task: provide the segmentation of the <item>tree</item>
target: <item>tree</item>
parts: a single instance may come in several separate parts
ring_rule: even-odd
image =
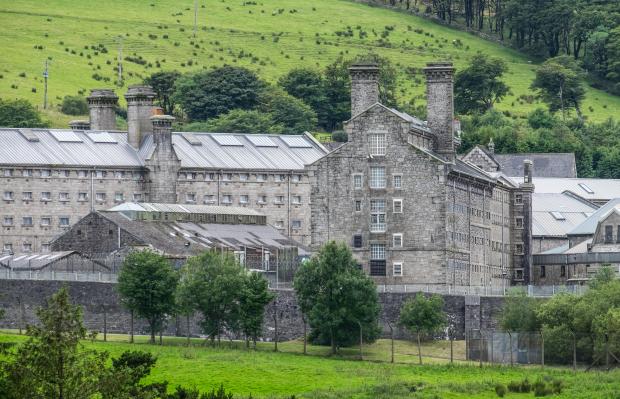
[[[604,285],[612,281],[616,278],[616,274],[614,270],[610,264],[603,264],[594,276],[588,283],[589,287],[592,289],[596,289],[600,288]]]
[[[324,128],[328,128],[329,109],[325,89],[325,82],[322,73],[318,70],[307,68],[297,68],[291,70],[279,79],[278,84],[290,95],[301,100],[312,108],[317,116],[319,125]]]
[[[263,92],[260,99],[260,110],[270,115],[272,120],[275,125],[282,126],[282,132],[289,134],[300,134],[306,131],[311,131],[315,129],[317,125],[317,116],[314,110],[308,105],[301,100],[290,95],[280,89],[270,89]]]
[[[226,133],[283,133],[285,129],[282,125],[275,122],[271,114],[262,112],[255,110],[249,110],[235,109],[210,120],[205,125],[199,124],[191,124],[186,128],[199,127],[206,127],[206,131]]]
[[[531,332],[538,331],[540,327],[540,323],[537,317],[538,303],[536,299],[528,296],[522,289],[510,290],[505,301],[500,320],[500,325],[503,330],[513,332]]]
[[[84,115],[88,114],[89,110],[87,102],[85,98],[81,96],[64,96],[61,107],[61,112],[67,115]]]
[[[176,103],[174,99],[175,84],[177,80],[181,75],[181,73],[177,71],[163,71],[154,73],[149,77],[144,80],[144,83],[152,87],[156,94],[156,99],[159,106],[163,108],[164,113],[168,115],[173,115],[175,109]]]
[[[509,88],[501,79],[503,75],[508,69],[506,64],[502,59],[489,57],[481,53],[477,53],[471,60],[468,67],[457,73],[455,79],[455,107],[457,112],[462,114],[478,112],[482,113],[490,109],[506,95],[509,93]]]
[[[151,343],[155,343],[155,334],[163,329],[166,317],[175,311],[175,293],[178,280],[177,274],[165,257],[150,251],[137,251],[129,254],[124,261],[119,275],[117,288],[120,295],[122,303],[139,317],[146,319],[149,325]]]
[[[27,327],[28,340],[18,347],[13,359],[2,366],[6,377],[6,398],[11,399],[29,398],[34,399],[78,399],[87,398],[98,392],[100,370],[104,369],[107,354],[88,351],[80,346],[80,341],[86,337],[86,331],[82,324],[82,313],[81,308],[70,303],[68,289],[62,288],[48,300],[47,307],[37,310],[39,325]]]
[[[181,270],[181,275],[179,289],[179,294],[182,298],[183,303],[190,304],[193,309],[201,312],[203,319],[201,323],[202,331],[214,342],[226,328],[231,331],[238,331],[241,316],[240,295],[244,288],[245,272],[232,255],[220,253],[216,251],[210,251],[194,257],[190,258]]]
[[[541,99],[549,105],[550,111],[555,112],[560,110],[565,118],[566,110],[574,108],[581,116],[580,105],[585,97],[585,90],[582,85],[580,68],[572,58],[565,56],[561,56],[546,60],[539,69],[533,82],[531,88],[537,90]]]
[[[415,298],[407,300],[401,309],[400,314],[399,323],[411,332],[416,334],[417,340],[419,363],[422,364],[420,335],[423,333],[432,334],[438,331],[446,325],[446,316],[443,310],[444,303],[441,296],[435,294],[427,297],[422,293],[417,293]]]
[[[365,342],[372,342],[380,334],[377,322],[379,310],[378,297],[375,284],[358,266],[349,248],[343,243],[337,243],[332,241],[324,245],[314,257],[300,267],[294,279],[294,286],[299,305],[311,328],[311,337],[316,343],[331,343],[332,353],[336,353],[339,347],[355,344],[361,326]]]
[[[27,101],[23,99],[9,100],[4,100],[0,99],[0,126],[17,128],[22,127],[32,128],[41,127],[48,127],[49,123],[43,120],[37,110]]]
[[[257,337],[261,334],[262,330],[265,310],[265,306],[275,298],[274,294],[269,292],[267,280],[259,273],[253,272],[246,277],[243,288],[240,295],[241,331],[245,334],[248,347],[249,345],[249,340],[252,339],[256,348]]]
[[[235,109],[251,110],[257,106],[260,93],[265,85],[254,72],[242,67],[224,66],[210,71],[205,71],[183,76],[176,80],[175,89],[173,100],[178,102],[191,120],[208,120]]]

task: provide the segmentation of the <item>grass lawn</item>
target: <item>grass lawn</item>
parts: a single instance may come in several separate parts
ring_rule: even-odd
[[[127,343],[127,337],[110,335],[110,342],[84,342],[86,348],[109,351],[115,357],[127,349],[153,352],[159,359],[148,381],[168,380],[172,386],[177,385],[193,386],[205,390],[224,384],[227,389],[241,395],[252,395],[257,398],[283,398],[294,394],[298,397],[309,398],[495,398],[494,385],[499,382],[520,381],[525,378],[532,382],[542,377],[562,379],[567,387],[557,398],[616,398],[620,388],[620,370],[607,373],[593,372],[573,372],[567,369],[549,368],[542,370],[538,367],[514,367],[485,366],[481,368],[463,363],[451,366],[447,364],[433,364],[420,366],[411,364],[351,360],[355,349],[341,357],[307,356],[295,353],[284,352],[276,353],[271,350],[273,344],[261,344],[258,351],[248,351],[241,349],[231,349],[223,343],[221,348],[204,347],[195,339],[191,348],[182,346],[183,338],[165,338],[163,346],[145,344],[146,337],[138,337],[136,345]],[[390,342],[383,340],[365,349],[368,353],[383,352]],[[0,342],[21,342],[25,337],[3,332],[0,336]],[[280,349],[298,351],[301,344],[297,342],[279,344]],[[507,398],[534,397],[530,394],[508,394]],[[310,353],[321,354],[326,348],[310,347]],[[425,351],[441,353],[441,348],[424,347]],[[401,351],[407,347],[412,348],[409,343],[398,342]]]
[[[263,78],[273,82],[292,68],[301,66],[322,67],[332,62],[341,54],[347,57],[372,51],[391,59],[401,72],[399,98],[407,101],[415,97],[417,102],[423,103],[424,79],[419,69],[428,61],[452,59],[459,69],[478,51],[505,59],[510,69],[506,79],[513,92],[498,108],[522,115],[542,105],[527,99],[537,61],[500,45],[448,27],[438,25],[422,18],[386,9],[375,8],[345,0],[316,0],[309,2],[294,0],[262,0],[256,3],[231,0],[199,1],[198,30],[193,38],[193,0],[109,0],[103,3],[92,0],[22,0],[0,3],[0,33],[4,57],[0,57],[0,97],[5,98],[26,98],[36,104],[42,104],[44,59],[50,57],[49,99],[55,108],[66,94],[87,93],[91,87],[114,87],[118,52],[122,38],[125,87],[159,70],[193,71],[221,64],[243,65],[257,71]],[[620,98],[589,88],[583,109],[590,120],[603,120],[613,115],[620,107]],[[49,117],[54,125],[64,127],[66,120],[52,113]]]

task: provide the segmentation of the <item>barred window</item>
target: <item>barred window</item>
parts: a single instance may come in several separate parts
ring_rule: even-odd
[[[370,188],[377,189],[381,189],[386,187],[385,167],[371,167],[370,170],[371,174],[370,179]]]
[[[393,247],[396,248],[402,248],[403,244],[403,234],[401,233],[397,233],[399,234],[393,234]]]
[[[242,204],[247,204],[249,201],[249,196],[247,195],[241,195],[240,198],[239,202]]]
[[[356,248],[361,248],[363,245],[363,238],[361,234],[357,234],[353,236],[353,247]]]
[[[393,181],[394,189],[402,189],[402,176],[400,175],[394,175],[393,177]]]
[[[402,276],[402,269],[403,263],[401,262],[394,262],[393,265],[393,275],[398,277],[401,276]]]
[[[370,154],[376,156],[384,156],[386,153],[386,134],[369,134]]]
[[[386,247],[385,244],[371,244],[371,259],[374,260],[385,260],[386,251]]]
[[[363,175],[358,174],[354,175],[354,189],[362,189],[362,176]]]
[[[362,205],[361,200],[356,200],[355,203],[355,211],[357,212],[361,212]]]
[[[371,218],[370,228],[371,232],[385,232],[386,228],[386,215],[385,213],[386,201],[382,199],[380,200],[371,200],[370,204]]]
[[[385,276],[386,274],[385,246],[385,244],[371,244],[371,250],[370,271],[370,275],[375,276]]]
[[[393,213],[402,213],[403,211],[403,200],[401,199],[393,199]]]

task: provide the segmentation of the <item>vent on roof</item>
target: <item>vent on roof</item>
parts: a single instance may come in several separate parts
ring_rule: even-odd
[[[202,142],[197,139],[193,133],[191,133],[183,132],[185,133],[181,133],[181,134],[188,143],[194,146],[201,146],[202,144]]]
[[[30,142],[39,142],[39,138],[35,135],[31,129],[30,129],[24,128],[26,129],[19,129],[20,134],[27,140]]]
[[[92,133],[87,133],[87,135],[93,142],[98,143],[106,143],[117,144],[118,142],[110,133],[106,132],[90,132]]]
[[[219,144],[223,146],[243,146],[243,145],[239,140],[238,138],[232,135],[212,135],[213,139]]]
[[[50,133],[57,141],[62,142],[83,142],[83,141],[76,133],[72,131],[62,130],[53,130],[55,131],[50,131]]]
[[[247,139],[253,144],[258,147],[278,147],[278,146],[271,138],[264,136],[247,136]]]
[[[550,212],[555,219],[560,221],[562,220],[566,220],[565,216],[560,212],[555,211],[551,211],[553,212]]]
[[[314,147],[303,137],[299,136],[282,136],[281,138],[289,147],[294,148],[310,148]]]
[[[579,183],[578,185],[585,191],[589,194],[594,194],[594,192],[589,186],[584,183]]]

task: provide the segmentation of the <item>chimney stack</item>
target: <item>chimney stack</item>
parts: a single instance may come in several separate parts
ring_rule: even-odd
[[[437,153],[443,156],[446,160],[454,162],[455,158],[454,129],[453,81],[454,69],[451,62],[441,62],[437,63],[429,63],[424,70],[427,82],[427,120],[428,126],[437,139]]]
[[[90,96],[87,99],[90,112],[90,126],[92,130],[116,130],[116,109],[118,105],[118,98],[112,90],[108,89],[93,89]]]
[[[367,64],[354,64],[349,69],[351,81],[351,115],[352,117],[357,115],[379,101],[379,84],[378,82],[380,69],[377,64],[373,63]]]
[[[169,203],[177,203],[177,194],[176,192],[178,175],[181,165],[172,144],[172,124],[175,118],[167,115],[153,115],[150,119],[152,124],[153,138],[155,148],[151,158],[146,161],[149,170],[150,198],[150,202]]]
[[[69,126],[71,130],[78,131],[83,131],[90,130],[90,122],[86,120],[73,120],[69,122]]]
[[[527,185],[531,185],[533,182],[533,162],[530,160],[525,160],[523,161],[524,171],[524,184]]]
[[[147,135],[153,133],[153,124],[150,119],[152,114],[153,102],[156,94],[150,86],[142,85],[135,85],[129,87],[125,97],[127,104],[128,140],[129,144],[138,149],[143,138]]]
[[[490,138],[490,140],[487,147],[489,152],[492,154],[496,153],[495,152],[495,145],[493,139],[494,138]]]

